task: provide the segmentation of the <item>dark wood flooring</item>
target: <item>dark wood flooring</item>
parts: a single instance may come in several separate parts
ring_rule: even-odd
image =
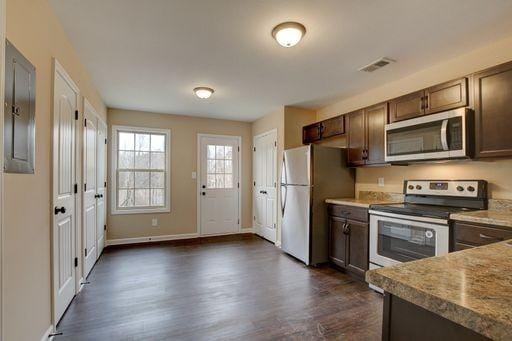
[[[55,340],[293,340],[339,339],[344,340],[380,340],[382,317],[382,297],[371,290],[364,283],[358,282],[329,267],[310,268],[283,253],[272,244],[252,235],[243,237],[217,238],[191,242],[174,242],[112,247],[106,249],[88,278],[89,282],[72,303],[56,329],[64,334]]]

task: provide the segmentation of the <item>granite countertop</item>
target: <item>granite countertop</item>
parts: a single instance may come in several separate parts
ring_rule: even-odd
[[[447,319],[495,340],[512,340],[512,240],[502,242],[448,254],[443,256],[433,257],[366,272],[366,281],[377,286],[394,295],[426,309]]]
[[[399,202],[395,200],[395,201],[387,199],[364,198],[333,198],[331,199],[326,199],[325,202],[329,204],[346,205],[359,207],[368,208],[371,206],[369,205],[377,204],[381,204],[394,203]]]
[[[463,212],[455,214],[450,214],[450,219],[458,221],[470,222],[477,223],[508,227],[512,228],[512,211],[508,210],[507,211],[489,210],[483,210],[481,211],[477,211]]]

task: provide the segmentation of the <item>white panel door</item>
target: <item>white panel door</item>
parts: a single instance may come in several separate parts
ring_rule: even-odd
[[[233,233],[239,231],[240,226],[239,197],[239,151],[240,139],[236,137],[220,137],[200,135],[199,140],[200,175],[199,179],[200,183],[199,204],[199,217],[200,231],[201,235],[213,235]]]
[[[107,198],[106,200],[107,191],[106,193],[107,155],[107,126],[103,121],[98,121],[97,162],[96,169],[97,167],[97,192],[98,196],[96,204],[97,210],[97,227],[96,238],[97,258],[99,258],[104,247],[105,241],[106,219],[106,206]]]
[[[86,278],[94,265],[97,258],[96,238],[97,214],[97,140],[97,119],[90,104],[84,99],[84,131],[83,135],[84,139],[83,148],[83,166],[84,164],[83,177],[84,188],[83,197],[83,227],[84,267],[84,278]]]
[[[75,183],[75,113],[77,109],[78,89],[59,64],[55,63],[53,110],[53,204],[52,249],[53,289],[54,323],[58,322],[75,294],[75,280],[76,276],[75,265],[75,237],[76,233],[75,228],[76,224],[74,187]]]
[[[254,156],[253,161],[254,183],[254,218],[256,233],[268,240],[275,243],[277,236],[277,136],[277,132],[273,131],[266,134],[254,137],[254,146],[253,150]]]

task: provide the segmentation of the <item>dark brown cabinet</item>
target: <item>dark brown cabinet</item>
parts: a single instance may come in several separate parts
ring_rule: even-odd
[[[422,90],[399,97],[389,101],[389,118],[390,122],[394,122],[413,118],[425,115],[466,106],[468,105],[468,95],[467,86],[468,82],[467,78],[462,78],[447,82]]]
[[[512,239],[512,230],[506,228],[502,228],[498,226],[491,226],[455,221],[453,228],[453,236],[454,234],[452,249],[454,251],[458,251],[478,246],[486,245],[510,239]]]
[[[346,133],[345,132],[344,116],[341,115],[319,122],[303,127],[303,144],[307,144],[319,141],[319,140],[339,135]]]
[[[475,123],[475,156],[480,158],[491,157],[495,157],[512,156],[512,136],[511,132],[512,110],[512,61],[480,72],[473,75],[474,91]]]
[[[385,127],[388,118],[387,103],[382,103],[370,107],[347,114],[348,139],[347,143],[348,147],[348,163],[352,166],[358,166],[370,164],[380,164],[385,163],[385,150],[384,141]]]
[[[329,205],[328,211],[329,213],[329,259],[333,264],[360,279],[364,279],[365,272],[368,270],[369,250],[369,236],[368,213],[367,209],[341,205]]]
[[[321,139],[321,123],[319,122],[303,127],[303,143],[306,144],[312,143]]]

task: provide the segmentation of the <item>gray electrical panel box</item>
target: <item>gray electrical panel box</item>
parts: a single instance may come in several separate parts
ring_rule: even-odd
[[[5,49],[5,99],[4,122],[4,171],[10,173],[34,173],[35,153],[35,88],[36,72],[35,68],[10,42],[6,40]]]

